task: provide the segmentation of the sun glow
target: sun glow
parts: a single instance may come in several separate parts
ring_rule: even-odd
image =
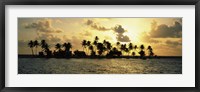
[[[140,43],[141,42],[140,39],[140,35],[139,34],[143,31],[140,31],[140,29],[136,27],[132,26],[126,26],[127,30],[128,31],[123,34],[126,35],[130,38],[130,39],[132,43],[137,44],[135,43]]]
[[[142,43],[146,47],[149,45],[156,48],[154,50],[157,55],[181,55],[182,43],[182,38],[180,34],[182,34],[180,27],[182,27],[182,23],[180,18],[20,18],[18,28],[19,28],[18,37],[19,49],[19,53],[24,54],[30,54],[30,50],[27,46],[27,42],[30,40],[40,40],[45,39],[49,44],[52,50],[56,49],[55,48],[55,44],[58,43],[70,42],[73,46],[72,50],[84,50],[81,44],[84,39],[93,43],[95,39],[95,36],[98,36],[99,38],[98,42],[102,42],[105,40],[111,43],[113,47],[116,46],[116,43],[119,42],[122,44],[127,44],[131,43],[134,45],[140,46]],[[153,29],[152,27],[158,27]],[[152,30],[156,31],[158,32],[153,32]],[[172,30],[178,30],[176,32]],[[158,28],[159,26],[159,30],[157,30]]]

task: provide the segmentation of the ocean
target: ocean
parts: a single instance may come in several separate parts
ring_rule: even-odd
[[[18,61],[18,74],[182,74],[182,58],[170,58],[150,59],[145,59],[147,60],[139,59],[128,59],[124,58],[106,59],[107,58],[101,59],[76,59],[74,58],[68,59],[48,58],[19,58]]]

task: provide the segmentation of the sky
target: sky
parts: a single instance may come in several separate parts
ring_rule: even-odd
[[[31,50],[27,45],[30,40],[38,40],[39,42],[44,39],[49,44],[51,49],[54,50],[55,48],[55,44],[58,43],[70,42],[72,45],[72,50],[84,50],[81,44],[82,40],[88,40],[92,42],[94,41],[95,36],[99,36],[99,42],[106,40],[110,42],[114,46],[116,46],[116,43],[119,42],[122,44],[127,44],[131,42],[134,45],[140,46],[142,43],[147,48],[148,45],[151,45],[155,54],[159,56],[182,56],[182,18],[74,18],[65,17],[61,18],[57,17],[49,18],[35,18],[30,17],[26,18],[18,18],[18,54],[32,54]],[[38,50],[42,50],[39,47]]]

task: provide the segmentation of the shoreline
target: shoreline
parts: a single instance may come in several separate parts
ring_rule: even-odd
[[[130,58],[141,59],[140,56],[114,56],[112,57],[100,56],[91,57],[93,56],[78,57],[76,56],[66,57],[54,57],[56,56],[48,57],[44,57],[46,56],[42,57],[38,55],[33,55],[35,56],[31,55],[18,55],[19,58],[67,58],[65,59],[70,58],[85,59],[89,59],[87,58],[91,59],[95,59],[108,58],[112,58],[110,59],[115,58]],[[182,58],[182,56],[160,56],[152,57],[146,56],[143,58],[148,58],[152,59],[156,58],[160,59],[158,58]]]

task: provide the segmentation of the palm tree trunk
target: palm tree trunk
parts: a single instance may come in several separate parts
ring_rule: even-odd
[[[86,49],[87,51],[87,55],[89,55],[89,51],[87,47]]]
[[[37,46],[36,48],[36,56],[37,54]]]
[[[33,48],[31,48],[32,52],[32,55],[34,55]]]
[[[94,47],[95,54],[97,54],[97,49],[98,48]]]

